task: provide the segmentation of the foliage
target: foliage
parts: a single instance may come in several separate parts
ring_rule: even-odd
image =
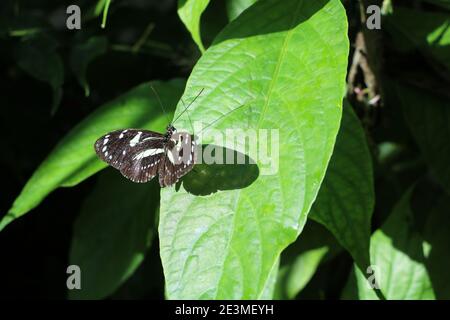
[[[449,40],[450,6],[448,1],[368,1],[383,6],[380,30],[368,30],[365,26],[367,1],[312,0],[130,1],[81,1],[82,30],[66,30],[66,4],[41,0],[28,4],[9,0],[0,5],[1,79],[5,94],[1,96],[2,164],[6,169],[1,188],[0,248],[3,254],[2,271],[11,274],[0,292],[2,296],[52,297],[76,299],[133,298],[202,299],[295,299],[318,298],[369,299],[450,299],[448,271],[450,189],[449,108]],[[134,185],[97,158],[92,144],[103,134],[119,128],[140,128],[162,132],[172,118],[177,129],[201,135],[204,152],[213,146],[216,153],[231,151],[251,162],[245,165],[199,164],[174,187],[160,189],[156,181]],[[266,174],[268,162],[241,140],[231,146],[210,134],[225,132],[232,127],[248,138],[252,132],[267,132],[276,171]],[[72,264],[82,267],[82,290],[66,290],[66,267]],[[41,268],[27,277],[25,257],[38,262]],[[205,131],[197,130],[197,123],[214,124]],[[185,105],[192,102],[187,113]]]

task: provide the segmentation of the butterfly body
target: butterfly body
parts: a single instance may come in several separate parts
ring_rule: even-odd
[[[178,133],[172,125],[166,127],[166,133],[164,134],[147,130],[137,129],[126,129],[113,131],[99,138],[94,145],[97,155],[104,161],[121,172],[124,176],[134,182],[143,183],[153,179],[157,174],[159,177],[159,183],[161,187],[171,186],[192,169],[195,163],[195,156],[196,144],[192,136],[186,132],[182,132]]]

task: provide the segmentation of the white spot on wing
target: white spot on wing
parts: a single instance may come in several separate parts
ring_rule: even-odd
[[[107,138],[105,138],[103,142],[103,146],[104,145],[110,140]]]
[[[175,164],[175,161],[173,155],[171,151],[170,150],[167,154],[168,157],[170,162],[173,164]]]
[[[139,142],[142,132],[139,131],[136,135],[129,143],[129,145],[133,147]]]
[[[160,148],[156,148],[158,149],[149,149],[142,152],[136,155],[133,159],[136,160],[144,158],[149,156],[154,155],[161,153],[164,153],[164,149]]]
[[[144,139],[141,141],[152,140],[159,140],[163,138],[161,137],[148,137]]]

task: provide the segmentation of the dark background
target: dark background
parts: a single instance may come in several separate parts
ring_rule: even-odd
[[[68,31],[65,26],[65,8],[70,4],[78,4],[84,13],[95,1],[24,1],[2,0],[0,6],[0,144],[1,148],[0,217],[6,213],[29,177],[55,145],[73,126],[99,106],[139,84],[152,79],[168,80],[177,77],[187,78],[200,53],[182,24],[176,12],[177,5],[175,0],[160,1],[156,0],[114,1],[109,13],[106,29],[100,29],[101,17],[82,22],[82,31]],[[66,298],[66,270],[73,222],[86,195],[92,190],[96,175],[73,188],[60,188],[48,196],[41,205],[0,232],[0,298]],[[55,114],[51,116],[52,92],[48,84],[37,80],[17,65],[15,50],[20,39],[7,34],[15,26],[35,21],[42,25],[58,42],[57,50],[63,59],[65,70],[62,100]],[[163,275],[157,244],[155,240],[146,259],[139,269],[111,298],[145,298],[160,299],[164,298]],[[108,36],[108,52],[92,61],[87,72],[92,94],[87,98],[68,65],[68,55],[78,33]],[[352,267],[352,260],[347,253],[340,253],[319,269],[299,298],[338,298],[347,280],[346,276]],[[362,121],[373,146],[391,131],[402,136],[402,124],[391,114],[378,108],[368,108],[366,102],[351,94],[349,97]],[[392,51],[389,35],[384,35],[383,52],[386,73],[394,79],[405,78],[404,71],[427,65],[422,55],[415,53],[405,56]],[[202,36],[206,47],[227,21],[224,1],[212,1],[202,18]],[[386,177],[382,174],[376,179],[377,203],[374,218],[374,229],[379,226],[399,196],[386,191]],[[352,45],[349,61],[352,61],[356,34],[361,28],[357,1],[343,1],[346,5],[350,28],[349,34]],[[153,45],[137,53],[115,50],[114,45],[133,45],[151,22],[155,26],[150,36]],[[401,177],[402,184],[409,185],[424,169],[424,164],[420,162]],[[403,158],[412,159],[416,157],[417,147],[410,137],[406,137],[410,148]],[[427,10],[443,10],[430,4],[422,7]],[[409,8],[414,1],[395,1]],[[364,80],[360,74],[356,78],[354,86]],[[427,70],[433,79],[439,76],[433,71]],[[382,103],[389,105],[388,98]]]

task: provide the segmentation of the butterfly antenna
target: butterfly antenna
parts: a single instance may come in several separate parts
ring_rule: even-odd
[[[175,120],[173,120],[172,124],[174,124],[177,119],[178,120],[182,114],[187,111],[187,110],[195,101],[202,93],[204,90],[204,88],[201,89],[201,90],[196,96],[189,104],[175,119]],[[183,104],[184,106],[184,102],[181,100]]]
[[[188,113],[187,114],[192,130],[194,137],[195,137],[194,127],[193,127],[191,119],[188,112],[187,111],[186,105],[185,104],[183,100],[181,99],[180,99],[182,103],[185,108],[184,110]]]
[[[167,120],[167,123],[170,123],[170,120],[159,96],[157,92],[151,83],[150,86],[155,95],[162,110]]]
[[[239,109],[247,105],[245,104],[243,104],[238,107],[229,111],[221,116],[217,119],[213,121],[213,122],[209,124],[205,127],[204,127],[200,133],[201,133],[208,128],[226,116]]]

